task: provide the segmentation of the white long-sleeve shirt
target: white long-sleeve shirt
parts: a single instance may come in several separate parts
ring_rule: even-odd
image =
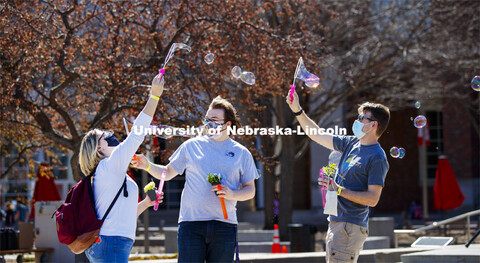
[[[108,208],[124,182],[125,176],[127,179],[127,184],[128,197],[124,197],[123,190],[120,194],[117,200],[104,222],[100,230],[100,235],[111,236],[122,236],[134,240],[135,236],[137,217],[138,193],[138,185],[126,174],[130,161],[144,139],[145,133],[139,134],[131,132],[124,141],[117,146],[113,151],[110,157],[102,159],[98,165],[94,176],[93,187],[96,209],[98,218],[101,219],[105,214]],[[142,112],[141,112],[134,123],[133,132],[135,126],[147,128],[150,124],[153,118]]]

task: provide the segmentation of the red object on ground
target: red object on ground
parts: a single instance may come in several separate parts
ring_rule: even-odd
[[[271,249],[272,253],[281,253],[281,248],[279,236],[279,229],[278,224],[275,224],[274,227],[273,242],[272,247]]]
[[[436,173],[436,178],[434,188],[434,209],[448,210],[456,208],[460,206],[463,202],[465,198],[458,184],[452,169],[448,161],[444,156],[440,156],[438,161]]]
[[[30,219],[35,219],[35,201],[57,201],[61,200],[61,198],[56,185],[54,181],[54,176],[52,172],[50,167],[46,163],[42,163],[38,167],[35,184],[33,198],[32,196]]]
[[[220,200],[221,204],[224,217],[224,219],[228,219],[228,216],[225,204],[224,197],[220,197]],[[222,189],[220,184],[218,184],[218,191],[221,191]]]
[[[287,247],[286,246],[282,246],[282,253],[288,253]]]

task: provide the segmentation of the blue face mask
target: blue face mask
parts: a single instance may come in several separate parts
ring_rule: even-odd
[[[109,147],[113,147],[118,145],[120,144],[116,137],[112,134],[110,135],[106,137],[105,136],[105,141],[106,141]]]
[[[352,128],[354,135],[359,139],[361,139],[366,133],[362,131],[363,127],[364,127],[364,123],[361,122],[357,120],[355,120],[353,125]]]

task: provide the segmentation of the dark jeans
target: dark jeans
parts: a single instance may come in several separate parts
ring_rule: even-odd
[[[197,262],[199,263],[208,262],[233,262],[236,242],[236,225],[213,220],[211,221],[200,221],[182,222],[179,224],[178,237],[178,263]]]

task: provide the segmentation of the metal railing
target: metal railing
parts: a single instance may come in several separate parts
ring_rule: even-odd
[[[471,235],[471,224],[470,217],[478,215],[480,215],[480,209],[476,210],[460,215],[447,219],[438,222],[434,222],[429,225],[415,229],[395,229],[394,232],[394,236],[395,240],[394,244],[397,249],[398,245],[398,234],[414,234],[429,230],[458,221],[466,218],[467,220],[466,225],[467,231],[467,240],[469,240]]]

